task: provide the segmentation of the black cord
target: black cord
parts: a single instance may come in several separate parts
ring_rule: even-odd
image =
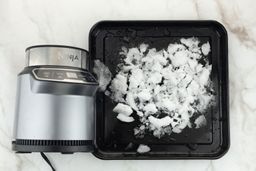
[[[40,153],[42,157],[47,163],[50,167],[51,167],[52,171],[56,171],[54,167],[52,165],[50,161],[47,157],[43,152],[40,152]]]

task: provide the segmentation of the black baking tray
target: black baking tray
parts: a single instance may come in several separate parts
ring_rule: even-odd
[[[120,61],[119,54],[122,46],[129,47],[136,47],[142,43],[147,43],[151,47],[160,48],[167,47],[169,43],[176,42],[183,37],[199,37],[202,43],[209,41],[211,45],[211,52],[209,60],[212,65],[212,71],[211,76],[216,94],[216,105],[207,110],[207,126],[196,130],[192,129],[184,129],[182,133],[164,137],[160,139],[154,137],[149,134],[142,139],[136,139],[133,133],[133,129],[138,123],[135,122],[131,124],[123,123],[116,119],[116,115],[112,111],[116,104],[110,99],[102,93],[97,93],[96,108],[96,130],[95,151],[93,154],[97,157],[103,159],[216,159],[221,157],[228,151],[230,142],[229,133],[229,112],[228,67],[228,47],[227,32],[221,24],[215,21],[102,21],[93,26],[89,35],[89,49],[91,60],[99,59],[109,68],[113,75],[116,73],[117,65]],[[148,144],[152,150],[148,153],[144,154],[137,153],[136,150],[139,144]]]

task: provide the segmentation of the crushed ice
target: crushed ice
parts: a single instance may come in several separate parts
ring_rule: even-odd
[[[183,129],[187,127],[191,128],[193,127],[198,128],[206,125],[205,111],[209,106],[213,104],[214,98],[214,93],[210,76],[212,67],[207,58],[211,50],[209,41],[201,45],[198,38],[193,37],[191,38],[181,38],[179,42],[170,44],[166,49],[158,50],[151,48],[146,44],[142,44],[137,47],[130,48],[122,47],[119,57],[123,56],[122,62],[118,66],[118,72],[113,78],[108,68],[98,60],[95,61],[95,66],[94,71],[98,78],[100,85],[100,90],[102,91],[114,101],[118,103],[113,111],[117,114],[117,118],[121,121],[126,122],[134,122],[133,113],[139,116],[140,125],[134,129],[134,134],[138,137],[143,137],[146,132],[150,132],[156,137],[160,138],[164,135],[170,135],[172,132],[177,133],[181,133]],[[200,116],[191,124],[191,117],[195,114]]]

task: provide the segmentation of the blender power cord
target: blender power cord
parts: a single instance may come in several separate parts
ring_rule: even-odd
[[[46,163],[47,161],[47,164],[51,167],[52,171],[57,171],[55,169],[46,155],[42,152],[40,152],[40,153],[42,157],[45,161]]]

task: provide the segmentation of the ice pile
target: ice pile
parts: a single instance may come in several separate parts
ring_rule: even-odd
[[[205,111],[214,100],[214,93],[210,76],[212,67],[208,60],[208,56],[211,50],[209,42],[201,44],[198,38],[193,37],[191,38],[181,38],[179,42],[170,44],[167,48],[158,51],[154,48],[149,48],[148,44],[142,44],[138,47],[128,48],[122,47],[120,54],[122,61],[118,66],[118,71],[114,78],[106,67],[101,65],[99,61],[96,61],[94,71],[97,75],[100,82],[101,89],[112,99],[119,104],[112,110],[117,114],[117,118],[124,122],[134,122],[133,114],[138,114],[140,123],[134,130],[134,134],[138,137],[143,137],[147,132],[151,132],[155,136],[159,138],[165,135],[170,135],[172,132],[179,133],[186,127],[192,128],[193,127],[197,128],[206,125]],[[192,124],[191,119],[194,114],[200,116]]]

